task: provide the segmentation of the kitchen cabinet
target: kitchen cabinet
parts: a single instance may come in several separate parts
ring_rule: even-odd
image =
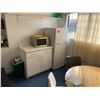
[[[25,70],[26,78],[33,76],[39,73],[47,70],[51,68],[52,68],[52,47],[42,47],[42,49],[38,48],[37,49],[36,51],[34,47],[33,46],[33,51],[31,50],[32,51],[28,51],[22,48],[20,48],[20,55],[23,60],[24,60],[25,64]]]

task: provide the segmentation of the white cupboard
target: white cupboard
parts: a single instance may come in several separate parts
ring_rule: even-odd
[[[29,52],[25,51],[25,49],[20,48],[20,55],[23,60],[24,60],[25,64],[25,68],[26,78],[30,77],[39,73],[47,70],[51,68],[52,68],[52,47],[43,47],[42,50],[38,50],[38,49],[34,51],[34,48],[33,51]]]

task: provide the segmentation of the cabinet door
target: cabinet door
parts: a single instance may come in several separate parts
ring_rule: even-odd
[[[27,66],[26,72],[27,76],[25,77],[29,77],[34,75],[40,72],[40,55],[39,57],[40,52],[33,52],[35,53],[31,53],[27,54],[27,64],[26,68]]]
[[[41,51],[41,72],[51,68],[52,66],[52,49],[49,49]]]

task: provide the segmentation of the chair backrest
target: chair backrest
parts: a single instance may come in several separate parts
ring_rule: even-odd
[[[54,75],[51,71],[48,76],[48,86],[51,87],[56,87],[56,80]]]
[[[81,65],[81,57],[77,56],[67,56],[66,59],[66,64],[67,68],[70,68],[74,66]]]

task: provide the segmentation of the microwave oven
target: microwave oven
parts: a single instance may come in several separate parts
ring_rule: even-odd
[[[32,41],[32,46],[37,47],[48,46],[49,45],[49,41],[47,36],[39,35],[34,35],[30,38],[32,39],[31,43]]]

